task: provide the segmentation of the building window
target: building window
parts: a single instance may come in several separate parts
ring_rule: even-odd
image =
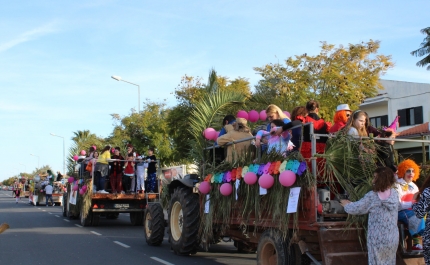
[[[415,125],[424,123],[423,122],[423,107],[422,106],[418,107],[410,108],[398,110],[399,122],[399,126],[401,127]]]
[[[382,115],[384,116],[371,117],[370,120],[371,125],[376,128],[382,128],[384,126],[388,126],[388,115]]]

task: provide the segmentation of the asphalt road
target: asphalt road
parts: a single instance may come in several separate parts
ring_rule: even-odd
[[[11,191],[0,191],[0,223],[8,223],[11,227],[0,235],[0,264],[27,265],[41,264],[55,265],[60,264],[64,265],[73,264],[85,265],[104,264],[186,265],[193,264],[218,265],[245,265],[256,264],[256,254],[238,254],[236,249],[231,242],[225,242],[212,246],[208,252],[199,252],[195,255],[189,256],[177,256],[171,251],[166,234],[162,246],[156,247],[148,246],[145,241],[143,226],[131,226],[128,214],[121,214],[117,220],[101,218],[99,227],[81,227],[78,220],[71,220],[62,216],[61,207],[32,206],[28,204],[28,199],[22,198],[20,202],[16,204]]]

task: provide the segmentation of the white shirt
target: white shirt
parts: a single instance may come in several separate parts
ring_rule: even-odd
[[[350,128],[347,133],[347,134],[352,136],[357,137],[359,136],[358,130],[354,127],[350,127]]]
[[[47,185],[45,188],[45,193],[49,195],[52,195],[53,189],[54,188],[50,185]]]
[[[401,206],[402,210],[412,208],[412,200],[405,200],[405,196],[409,194],[414,194],[420,191],[416,184],[412,182],[408,183],[402,178],[399,178],[396,183],[396,191],[397,189],[399,195],[399,199]],[[410,197],[411,195],[407,196]]]

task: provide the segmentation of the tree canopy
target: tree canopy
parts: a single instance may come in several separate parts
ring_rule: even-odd
[[[418,49],[411,52],[413,56],[419,57],[426,56],[415,64],[420,67],[425,67],[427,64],[427,70],[430,70],[430,27],[428,27],[421,30],[421,33],[425,34],[426,36]]]

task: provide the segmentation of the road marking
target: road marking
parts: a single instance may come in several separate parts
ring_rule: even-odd
[[[54,214],[51,212],[49,212],[49,214]]]
[[[40,210],[42,208],[36,208]]]
[[[130,248],[131,247],[118,241],[115,241],[113,242],[121,246],[126,248]]]
[[[47,210],[43,210],[41,211],[45,211]]]
[[[55,215],[55,217],[59,217],[61,216]]]
[[[156,257],[150,257],[150,258],[155,260],[166,265],[174,265],[174,264],[163,260]]]
[[[94,231],[89,231],[92,233],[96,235],[100,236],[103,235]]]
[[[66,219],[62,219],[65,220],[63,221],[70,222],[70,221]]]
[[[82,226],[77,224],[74,225],[81,228],[82,228]]]

